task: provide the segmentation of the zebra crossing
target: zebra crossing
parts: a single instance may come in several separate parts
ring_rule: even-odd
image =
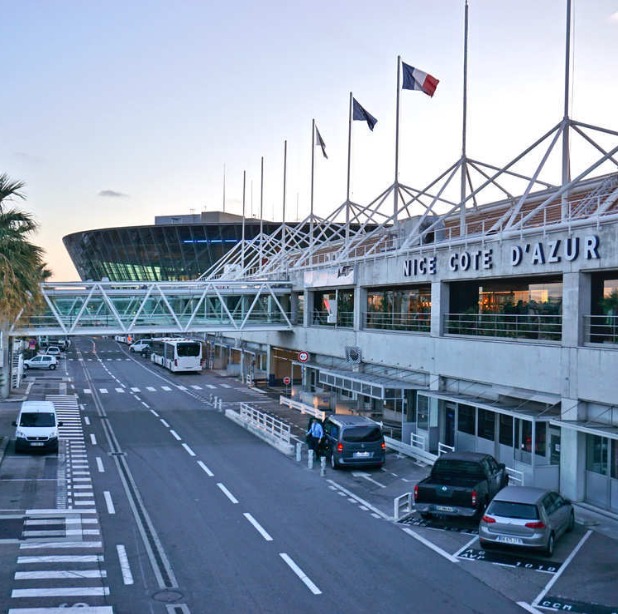
[[[219,388],[230,389],[234,387],[226,383],[218,386],[211,384],[205,384],[203,385],[161,385],[157,387],[153,386],[135,387],[116,387],[112,388],[102,387],[96,389],[99,394],[105,395],[114,393],[119,394],[151,392],[155,393],[160,391],[164,392],[185,391],[194,390],[192,391],[215,390]],[[89,388],[84,388],[81,392],[85,395],[93,395],[93,389]]]
[[[110,591],[107,582],[103,546],[84,439],[80,410],[75,395],[47,395],[45,399],[54,402],[60,423],[59,436],[64,443],[59,451],[58,490],[55,509],[27,509],[24,518],[13,588],[11,592],[9,614],[52,614],[61,611],[65,613],[114,614],[113,606],[106,605]]]

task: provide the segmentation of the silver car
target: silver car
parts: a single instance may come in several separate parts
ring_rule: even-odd
[[[44,369],[55,370],[57,367],[57,358],[52,355],[37,355],[32,358],[24,361],[23,362],[24,369]]]
[[[487,549],[494,546],[513,546],[539,549],[549,556],[553,554],[555,542],[564,533],[573,529],[575,524],[574,508],[569,500],[561,496],[558,492],[534,487],[508,486],[499,492],[491,502],[480,522],[479,529],[480,546]]]

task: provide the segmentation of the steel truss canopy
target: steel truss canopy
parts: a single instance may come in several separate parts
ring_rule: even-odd
[[[143,284],[108,282],[66,283],[46,283],[41,285],[45,308],[42,314],[18,318],[10,332],[14,336],[37,335],[86,335],[119,334],[226,332],[257,330],[288,330],[293,328],[289,318],[291,286],[286,282],[244,282],[226,281],[218,282],[149,283]]]

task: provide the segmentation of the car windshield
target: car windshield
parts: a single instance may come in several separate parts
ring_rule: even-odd
[[[538,519],[538,511],[536,505],[513,502],[503,501],[496,501],[494,500],[487,511],[488,514],[502,517],[518,519],[533,520]]]
[[[369,425],[367,426],[357,426],[344,429],[343,434],[343,440],[349,442],[376,442],[381,440],[382,436],[381,429],[377,426]]]
[[[51,427],[55,426],[55,418],[53,413],[22,413],[21,417],[20,426],[25,427]]]

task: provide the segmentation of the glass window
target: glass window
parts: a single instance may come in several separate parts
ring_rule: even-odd
[[[618,480],[618,440],[613,440],[611,443],[611,477]]]
[[[420,395],[418,396],[417,411],[417,424],[418,428],[423,429],[427,429],[429,425],[429,400],[426,396]]]
[[[499,440],[500,444],[506,445],[512,447],[513,445],[513,417],[508,415],[502,415],[501,413],[499,420]]]
[[[547,429],[547,424],[544,422],[537,422],[535,432],[535,454],[542,457],[546,456],[547,441],[546,437]]]
[[[596,473],[607,475],[608,471],[608,439],[595,435],[588,434],[586,438],[586,458],[587,456],[586,466],[587,470]]]
[[[458,431],[474,435],[475,433],[475,407],[460,404],[458,407]]]
[[[353,426],[353,427],[344,428],[342,440],[348,442],[365,442],[367,443],[380,441],[382,437],[382,433],[379,426]]]
[[[492,441],[495,439],[495,420],[496,414],[491,411],[478,408],[478,433],[479,437]]]

